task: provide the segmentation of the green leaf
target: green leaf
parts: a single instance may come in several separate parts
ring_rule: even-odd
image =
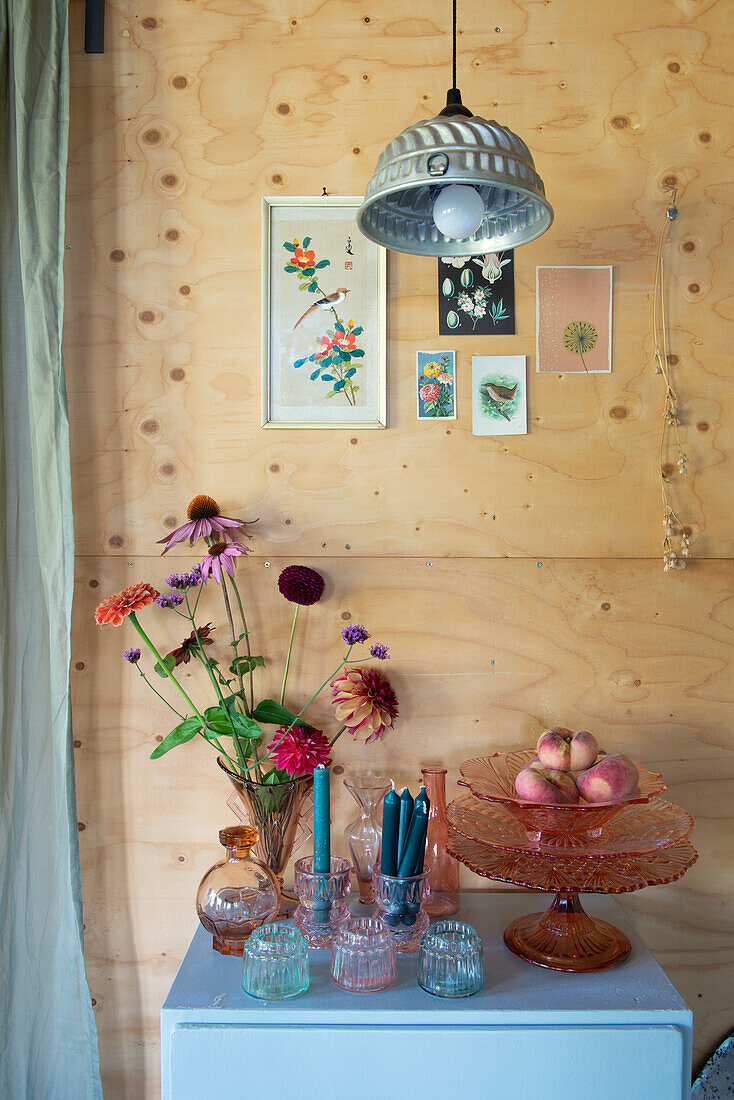
[[[284,248],[291,253],[295,253],[296,247],[290,242],[284,242]]]
[[[345,378],[349,378],[353,376],[353,375],[357,373],[357,368],[355,367],[350,367],[345,373]]]
[[[315,293],[317,289],[317,286],[315,282],[313,282],[309,284],[308,288],[309,292]]]
[[[299,291],[301,291],[309,289],[308,285],[307,284],[302,282],[300,286],[298,288]]]
[[[310,266],[303,269],[303,274],[307,277],[311,277],[314,273],[314,266]]]
[[[354,336],[355,335],[356,336],[362,334],[364,330],[362,326],[356,326],[351,330]]]
[[[321,378],[321,380],[330,381],[336,381],[335,376],[328,374],[323,374]]]
[[[151,754],[150,759],[158,759],[173,748],[181,744],[188,742],[196,736],[200,728],[199,718],[191,717],[186,719],[174,728],[155,749]]]
[[[342,379],[336,382],[334,386],[334,392],[338,392],[344,388],[345,384],[345,380]]]
[[[258,704],[253,712],[253,720],[268,725],[289,726],[293,723],[295,716],[292,712],[272,699],[265,699]],[[314,728],[306,723],[303,719],[298,719],[296,724],[305,729],[310,730]]]
[[[326,399],[327,399],[331,398],[335,396],[337,391],[333,390],[330,391],[324,395]]]
[[[330,261],[327,259],[320,261],[315,265],[316,269],[321,269],[325,267],[330,265]]]
[[[230,666],[230,671],[236,675],[239,669],[244,673],[249,671],[257,667],[265,667],[265,659],[261,656],[254,656],[250,657],[243,655],[235,659]]]
[[[154,670],[158,675],[164,678],[168,678],[168,672],[171,672],[175,666],[175,657],[173,653],[169,653],[160,661],[155,663]]]
[[[357,392],[360,388],[360,386],[358,385],[353,385],[352,388],[352,392]]]
[[[340,332],[345,335],[345,330],[344,326],[342,322],[338,322],[336,323],[335,324],[335,330]]]
[[[354,349],[351,353],[351,357],[358,357],[360,358],[365,356],[365,351],[362,349]]]
[[[310,245],[312,238],[308,236],[303,239],[302,246],[301,246],[304,250],[308,249],[309,244]]]

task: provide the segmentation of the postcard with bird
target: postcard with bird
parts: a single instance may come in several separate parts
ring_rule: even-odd
[[[610,373],[612,368],[611,350],[612,338],[612,266],[562,266],[558,267],[538,267],[536,275],[537,343],[537,371],[564,373]]]
[[[526,360],[526,356],[473,356],[472,361],[472,386],[473,434],[484,436],[527,434]]]
[[[418,420],[456,419],[456,386],[455,351],[417,351],[416,356]]]
[[[385,251],[362,236],[355,225],[359,199],[323,197],[263,200],[263,427],[385,427]]]

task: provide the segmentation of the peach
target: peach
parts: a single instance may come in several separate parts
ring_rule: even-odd
[[[524,766],[515,778],[515,790],[519,797],[538,804],[573,804],[579,802],[579,794],[573,776],[566,772],[545,768],[539,760],[535,759]]]
[[[598,743],[590,732],[583,730],[576,733],[562,727],[555,727],[544,732],[539,739],[536,748],[537,756],[545,768],[561,771],[582,771],[594,764],[598,754]]]
[[[595,803],[620,801],[630,795],[638,785],[639,777],[638,769],[630,759],[622,755],[617,754],[604,757],[596,764],[576,776],[577,786],[582,798],[587,802]]]

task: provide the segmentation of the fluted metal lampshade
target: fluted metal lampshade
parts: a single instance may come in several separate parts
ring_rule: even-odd
[[[553,211],[527,145],[518,136],[496,122],[462,114],[443,115],[408,127],[387,145],[380,156],[356,219],[363,235],[390,250],[426,256],[465,256],[516,248],[541,236],[553,221]],[[433,205],[439,189],[450,184],[471,184],[483,198],[485,215],[473,236],[460,240],[443,235],[433,220]]]

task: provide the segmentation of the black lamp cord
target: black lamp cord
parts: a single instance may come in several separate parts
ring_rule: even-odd
[[[457,0],[453,0],[453,76],[452,87],[456,89],[457,59]]]

